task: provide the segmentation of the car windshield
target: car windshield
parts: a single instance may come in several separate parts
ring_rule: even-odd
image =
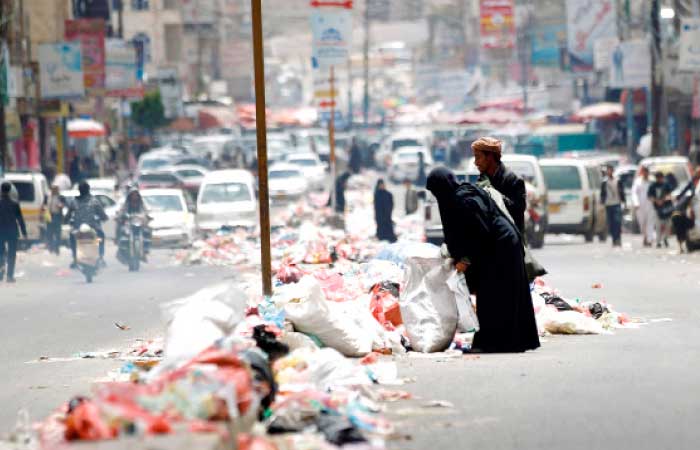
[[[179,196],[175,195],[147,195],[142,198],[150,212],[175,212],[186,211]]]
[[[19,182],[15,181],[11,183],[15,186],[18,194],[18,198],[20,202],[33,202],[35,199],[35,191],[33,183],[29,182]]]
[[[558,190],[580,190],[582,187],[582,181],[577,167],[573,166],[544,166],[542,168],[546,184],[549,190],[557,191]]]
[[[156,174],[145,174],[140,176],[139,179],[140,182],[161,183],[177,183],[177,178],[171,174],[161,173]]]
[[[180,176],[184,177],[185,178],[191,178],[202,177],[203,175],[202,173],[196,170],[192,169],[186,169],[182,170],[178,170],[176,173]]]
[[[396,139],[392,141],[392,150],[395,150],[403,147],[412,146],[417,146],[421,144],[418,140],[414,139]]]
[[[269,178],[272,179],[282,179],[300,177],[302,176],[300,172],[295,170],[276,170],[270,171]]]
[[[290,163],[305,167],[312,167],[317,165],[317,161],[316,161],[312,159],[292,159],[294,160],[290,160]]]
[[[508,168],[516,174],[521,177],[526,181],[536,187],[538,185],[536,176],[535,167],[533,163],[522,161],[516,162],[507,162],[505,163]]]
[[[142,161],[141,168],[144,170],[151,170],[159,168],[164,166],[168,164],[168,160],[162,159],[147,159]]]
[[[416,153],[399,153],[397,156],[399,160],[407,161],[412,160],[418,160],[418,152],[414,152]]]
[[[243,183],[220,183],[218,184],[209,184],[205,186],[202,192],[201,200],[201,204],[240,202],[253,200],[247,185]]]

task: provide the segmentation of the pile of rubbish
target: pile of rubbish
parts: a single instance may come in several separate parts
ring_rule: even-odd
[[[367,448],[381,448],[396,430],[382,414],[384,400],[410,397],[398,391],[379,391],[377,385],[403,385],[394,359],[410,351],[424,353],[467,351],[479,325],[473,299],[463,278],[438,246],[411,241],[413,220],[409,217],[399,229],[407,238],[389,246],[369,239],[360,220],[353,224],[358,231],[349,234],[313,221],[277,229],[274,244],[275,293],[270,298],[244,292],[241,285],[221,284],[161,306],[167,329],[163,341],[144,343],[128,355],[147,359],[149,363],[133,364],[130,360],[122,371],[126,379],[97,385],[90,396],[75,397],[40,425],[40,438],[44,448],[54,448],[66,443],[192,432],[213,433],[238,444],[238,448],[280,449],[291,448],[334,448],[350,443],[364,443]],[[563,297],[539,278],[531,288],[540,334],[603,334],[629,325],[629,319],[604,302],[569,301]],[[243,232],[214,237],[198,249],[200,262],[242,265],[254,261],[255,242]]]

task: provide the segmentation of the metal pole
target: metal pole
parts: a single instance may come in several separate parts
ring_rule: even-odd
[[[651,27],[652,37],[651,60],[652,83],[651,90],[652,138],[652,155],[656,156],[660,155],[663,147],[661,132],[661,111],[663,92],[663,75],[661,41],[660,16],[660,4],[659,0],[652,0],[651,11]]]
[[[369,59],[370,37],[370,4],[371,0],[366,0],[365,8],[364,27],[364,42],[363,53],[364,75],[363,106],[363,119],[364,127],[367,128],[369,124],[370,96],[369,89]]]
[[[6,169],[7,153],[7,144],[4,101],[0,97],[0,174],[4,174]],[[7,18],[11,15],[6,13],[8,6],[5,0],[0,0],[0,52],[7,41],[7,37],[9,28],[9,19]],[[5,61],[5,64],[9,65],[10,61]]]
[[[337,175],[336,155],[335,148],[335,104],[336,100],[335,89],[335,80],[334,67],[330,66],[330,79],[331,103],[330,118],[328,126],[330,156],[331,182],[331,204],[333,211],[335,211],[336,203],[336,196],[333,188]]]
[[[262,282],[263,295],[268,296],[272,295],[271,247],[270,242],[270,224],[268,178],[266,128],[265,74],[261,0],[251,0],[254,58],[255,80],[256,114],[257,151],[258,161],[259,201]]]

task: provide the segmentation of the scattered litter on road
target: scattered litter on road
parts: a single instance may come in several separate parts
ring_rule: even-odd
[[[115,322],[115,326],[119,329],[123,331],[127,331],[131,329],[129,326]]]

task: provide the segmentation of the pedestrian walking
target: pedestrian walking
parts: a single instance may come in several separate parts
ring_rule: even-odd
[[[359,174],[361,170],[362,166],[362,153],[355,137],[353,137],[350,152],[349,162],[350,168],[353,174]]]
[[[426,184],[427,179],[426,176],[426,170],[425,157],[422,152],[418,152],[418,169],[417,178],[415,182],[417,186],[424,187]]]
[[[656,241],[657,248],[661,248],[662,243],[668,248],[668,235],[670,231],[670,220],[675,208],[671,196],[672,190],[666,181],[663,172],[655,172],[655,181],[650,185],[647,196],[653,204],[656,215],[655,221]]]
[[[394,230],[394,226],[392,218],[393,208],[394,207],[393,196],[386,188],[384,180],[380,179],[376,185],[374,193],[374,205],[376,228],[376,236],[381,241],[386,241],[393,243],[397,241],[397,237]]]
[[[408,178],[404,180],[405,194],[405,213],[407,216],[415,213],[418,209],[418,193],[411,182]]]
[[[60,255],[61,234],[63,222],[63,210],[66,203],[60,194],[58,186],[52,185],[50,194],[46,201],[41,215],[47,217],[47,243],[49,251],[57,255]]]
[[[634,180],[631,191],[632,199],[632,204],[643,239],[643,247],[650,247],[653,243],[656,215],[653,203],[648,195],[650,185],[649,178],[649,168],[642,166]]]
[[[477,297],[477,312],[480,328],[474,337],[472,351],[493,352],[521,352],[537,349],[540,345],[524,259],[524,249],[520,234],[512,221],[503,214],[489,194],[484,189],[469,183],[459,184],[450,170],[443,168],[436,168],[430,174],[427,181],[427,187],[437,199],[444,232],[445,243],[458,271],[465,274],[470,291]]]
[[[622,208],[626,201],[623,182],[619,178],[614,176],[614,169],[611,165],[606,168],[606,176],[601,185],[601,190],[600,194],[601,200],[606,209],[606,215],[609,233],[612,238],[614,247],[621,247],[622,217]]]
[[[672,226],[679,245],[679,253],[681,254],[686,251],[690,251],[689,238],[689,234],[695,225],[697,219],[695,214],[694,205],[695,199],[700,183],[700,169],[697,169],[695,173],[691,179],[676,198],[676,207],[671,219]]]
[[[16,256],[19,235],[20,231],[25,240],[27,237],[27,232],[26,227],[19,204],[10,198],[10,193],[13,186],[8,182],[4,182],[0,188],[0,282],[6,277],[7,283],[14,283]]]
[[[502,141],[489,137],[482,137],[471,144],[475,159],[475,164],[481,174],[481,179],[486,178],[495,189],[503,195],[506,207],[521,235],[525,237],[525,213],[527,205],[525,183],[523,179],[508,169],[501,161],[502,151]]]
[[[345,190],[347,186],[347,183],[351,175],[347,172],[345,172],[337,177],[335,184],[335,212],[341,214],[345,212],[346,205],[345,196]]]

